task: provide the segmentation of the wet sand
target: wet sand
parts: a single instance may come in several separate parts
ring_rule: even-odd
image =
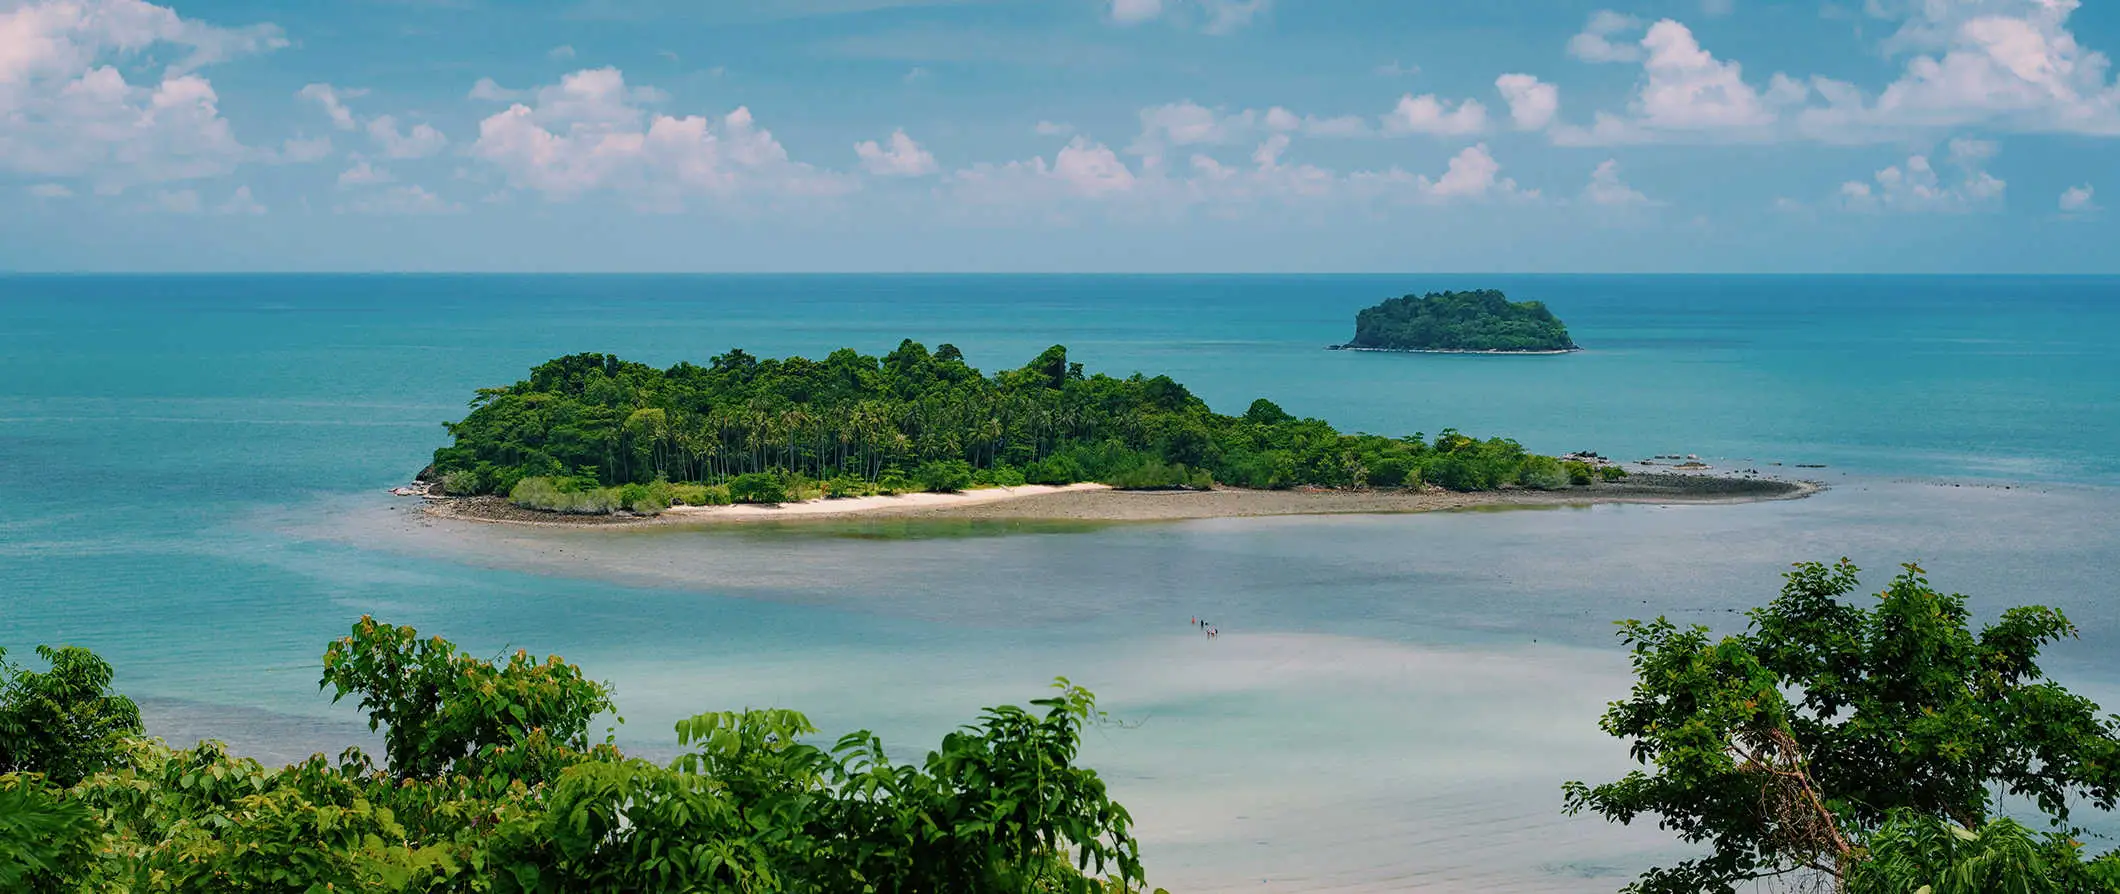
[[[569,526],[660,526],[887,517],[908,518],[1143,522],[1242,517],[1411,513],[1475,508],[1583,505],[1602,503],[1673,503],[1722,504],[1803,498],[1823,488],[1805,481],[1689,474],[1638,473],[1623,481],[1548,491],[1518,489],[1465,493],[1438,490],[1259,490],[1220,488],[1210,491],[1120,491],[1098,485],[980,490],[957,495],[927,494],[785,504],[780,507],[720,507],[678,508],[659,516],[572,516],[522,509],[494,497],[432,501],[425,510],[438,517],[517,524]]]

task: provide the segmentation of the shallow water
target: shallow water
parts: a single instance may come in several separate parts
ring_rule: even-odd
[[[562,654],[617,686],[628,746],[667,750],[671,721],[703,709],[773,705],[805,709],[823,729],[874,728],[909,758],[986,704],[1034,698],[1058,674],[1093,688],[1123,724],[1094,733],[1088,755],[1139,819],[1154,881],[1172,889],[1608,891],[1672,846],[1655,832],[1560,817],[1558,783],[1624,771],[1624,746],[1597,733],[1595,716],[1629,684],[1611,621],[1657,613],[1727,629],[1774,591],[1787,562],[1853,556],[1879,585],[1900,561],[1915,561],[1986,614],[2026,600],[2063,606],[2085,634],[2056,648],[2048,668],[2108,705],[2120,704],[2120,615],[2111,556],[2120,554],[2120,369],[2100,343],[2120,320],[2116,280],[1494,278],[1515,294],[1549,300],[1593,351],[1561,358],[1421,357],[1324,352],[1357,307],[1397,289],[1474,283],[1363,278],[272,278],[0,279],[0,466],[17,485],[0,492],[0,645],[77,641],[109,655],[161,734],[220,737],[277,760],[368,740],[364,724],[315,690],[321,646],[363,612],[445,635],[483,653],[515,646]],[[882,521],[690,530],[558,530],[429,523],[379,491],[415,470],[470,393],[564,350],[607,349],[664,363],[741,344],[757,353],[887,347],[902,333],[955,342],[989,368],[1062,340],[1095,369],[1168,371],[1225,410],[1261,394],[1349,427],[1507,432],[1544,452],[1586,447],[1621,456],[1678,451],[1731,460],[1827,463],[1828,493],[1802,501],[1731,506],[1627,506],[1137,525]],[[1224,631],[1210,643],[1186,624],[1198,614]]]

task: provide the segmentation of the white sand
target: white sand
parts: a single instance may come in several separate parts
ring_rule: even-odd
[[[979,505],[1048,494],[1109,489],[1105,484],[1079,483],[1065,486],[1033,485],[987,488],[952,494],[923,493],[838,499],[822,499],[773,505],[738,505],[701,507],[677,506],[665,511],[663,518],[675,521],[735,520],[744,519],[768,520],[787,518],[882,513],[898,510],[917,510]]]

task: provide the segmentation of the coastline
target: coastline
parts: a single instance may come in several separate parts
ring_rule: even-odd
[[[1360,347],[1349,345],[1328,346],[1327,350],[1365,352],[1464,355],[1527,356],[1551,356],[1582,352],[1583,347],[1551,350],[1509,350],[1390,348],[1378,347]]]
[[[1439,490],[1388,490],[1350,491],[1298,489],[1275,491],[1222,488],[1209,491],[1122,491],[1098,484],[994,488],[955,494],[915,494],[755,506],[676,507],[658,516],[574,516],[517,508],[500,498],[430,499],[422,509],[432,517],[484,523],[554,527],[623,527],[684,526],[877,518],[1114,522],[1158,522],[1249,517],[1398,514],[1470,509],[1578,506],[1611,503],[1688,504],[1714,505],[1802,499],[1823,490],[1825,485],[1809,481],[1670,473],[1638,473],[1623,481],[1548,491],[1517,489],[1465,493]]]

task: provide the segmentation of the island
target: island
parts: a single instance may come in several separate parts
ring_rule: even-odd
[[[1354,340],[1333,349],[1446,353],[1555,354],[1580,350],[1562,323],[1539,301],[1512,302],[1499,290],[1433,292],[1390,299],[1358,313]]]
[[[1715,500],[1790,494],[1793,484],[1699,485],[1647,475],[1630,489],[1627,470],[1593,455],[1563,458],[1534,454],[1507,437],[1474,438],[1453,429],[1395,437],[1339,431],[1323,420],[1298,417],[1261,397],[1239,415],[1223,415],[1169,376],[1089,374],[1056,345],[1019,368],[983,375],[951,344],[929,349],[908,339],[881,358],[842,348],[822,358],[762,359],[742,350],[663,368],[590,352],[539,364],[522,382],[478,390],[466,418],[444,425],[453,439],[421,474],[422,492],[450,505],[438,513],[498,520],[620,520],[722,507],[731,518],[769,508],[779,517],[820,514],[832,505],[886,505],[908,510],[985,505],[987,517],[1017,517],[990,504],[1001,495],[1041,501],[1056,517],[1169,518],[1227,515],[1450,509],[1472,494],[1607,494],[1661,499],[1690,493]],[[1084,509],[1083,502],[1115,493],[1221,495],[1174,509]],[[1364,500],[1324,509],[1312,494],[1364,494]]]

